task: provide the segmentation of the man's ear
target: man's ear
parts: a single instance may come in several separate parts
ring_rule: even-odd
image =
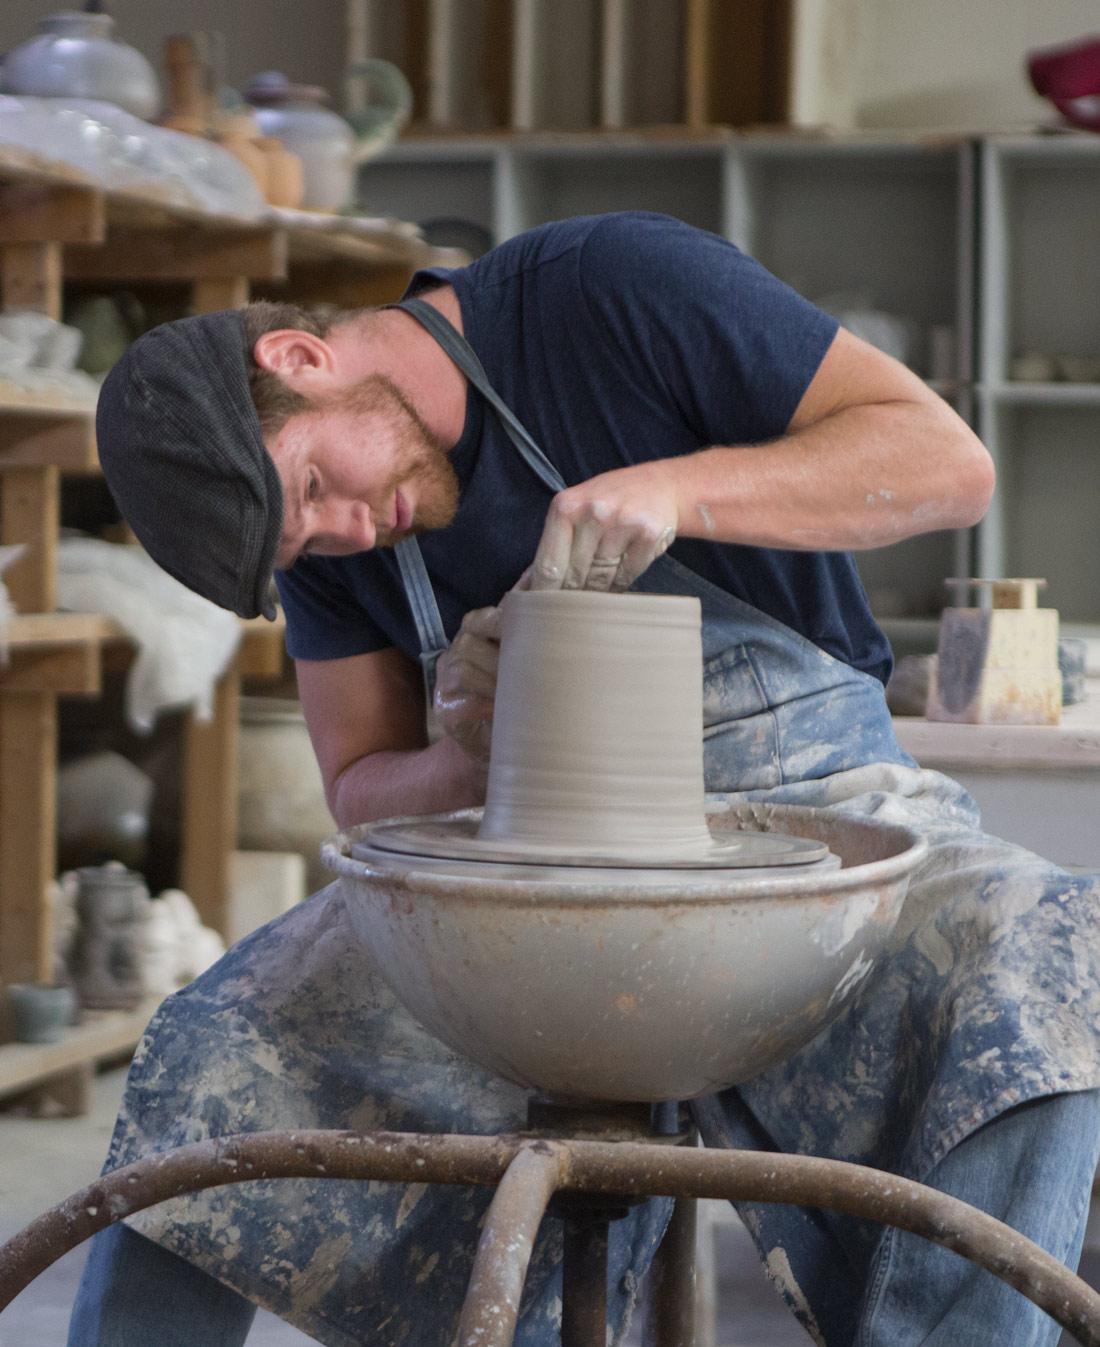
[[[336,361],[331,347],[321,338],[311,333],[296,329],[278,329],[262,334],[253,347],[253,357],[260,367],[275,374],[296,391],[309,395],[324,391],[336,375]]]

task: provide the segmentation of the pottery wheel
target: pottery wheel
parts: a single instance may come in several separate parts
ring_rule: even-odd
[[[574,841],[557,845],[540,838],[530,843],[513,838],[491,839],[478,837],[479,818],[445,814],[388,819],[366,827],[364,841],[351,848],[356,857],[360,849],[447,860],[492,862],[516,864],[611,868],[708,869],[751,868],[819,864],[832,856],[824,842],[782,834],[710,827],[711,844],[690,855],[646,854],[644,848],[632,847],[630,856],[611,851],[605,844],[583,845]]]

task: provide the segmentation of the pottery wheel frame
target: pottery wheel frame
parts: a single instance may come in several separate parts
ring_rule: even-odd
[[[1012,1285],[1087,1347],[1100,1347],[1100,1295],[1039,1246],[987,1214],[932,1188],[872,1168],[809,1156],[704,1149],[648,1142],[578,1140],[552,1135],[458,1136],[314,1130],[263,1132],[214,1138],[153,1155],[106,1174],[49,1210],[0,1248],[0,1311],[55,1260],[107,1226],[165,1200],[226,1184],[264,1179],[299,1178],[493,1186],[497,1188],[484,1221],[456,1341],[459,1347],[509,1347],[513,1343],[521,1293],[538,1228],[554,1194],[603,1195],[593,1220],[565,1220],[562,1347],[604,1347],[606,1340],[606,1206],[629,1197],[667,1196],[677,1199],[672,1219],[649,1274],[650,1347],[693,1347],[695,1199],[784,1203],[833,1210],[903,1228],[951,1249]]]

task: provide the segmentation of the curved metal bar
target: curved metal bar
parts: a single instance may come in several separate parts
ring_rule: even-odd
[[[456,1347],[510,1347],[513,1341],[523,1287],[537,1232],[551,1197],[568,1173],[566,1148],[555,1143],[538,1142],[522,1148],[508,1166],[495,1192],[481,1234],[456,1339]]]
[[[691,1150],[634,1142],[538,1141],[528,1136],[462,1137],[417,1134],[306,1131],[241,1134],[213,1139],[147,1157],[108,1174],[51,1209],[0,1248],[0,1309],[59,1256],[107,1225],[164,1200],[221,1184],[268,1178],[305,1177],[496,1185],[521,1148],[552,1144],[568,1153],[567,1190],[786,1203],[837,1210],[911,1231],[963,1255],[1021,1291],[1087,1347],[1100,1347],[1100,1296],[1044,1250],[1003,1223],[939,1191],[871,1168],[812,1157],[741,1151]]]

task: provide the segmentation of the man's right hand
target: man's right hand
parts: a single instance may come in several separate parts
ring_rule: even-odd
[[[434,709],[440,728],[471,757],[482,762],[489,761],[494,701],[500,649],[500,610],[495,606],[467,612],[453,643],[437,658]]]

